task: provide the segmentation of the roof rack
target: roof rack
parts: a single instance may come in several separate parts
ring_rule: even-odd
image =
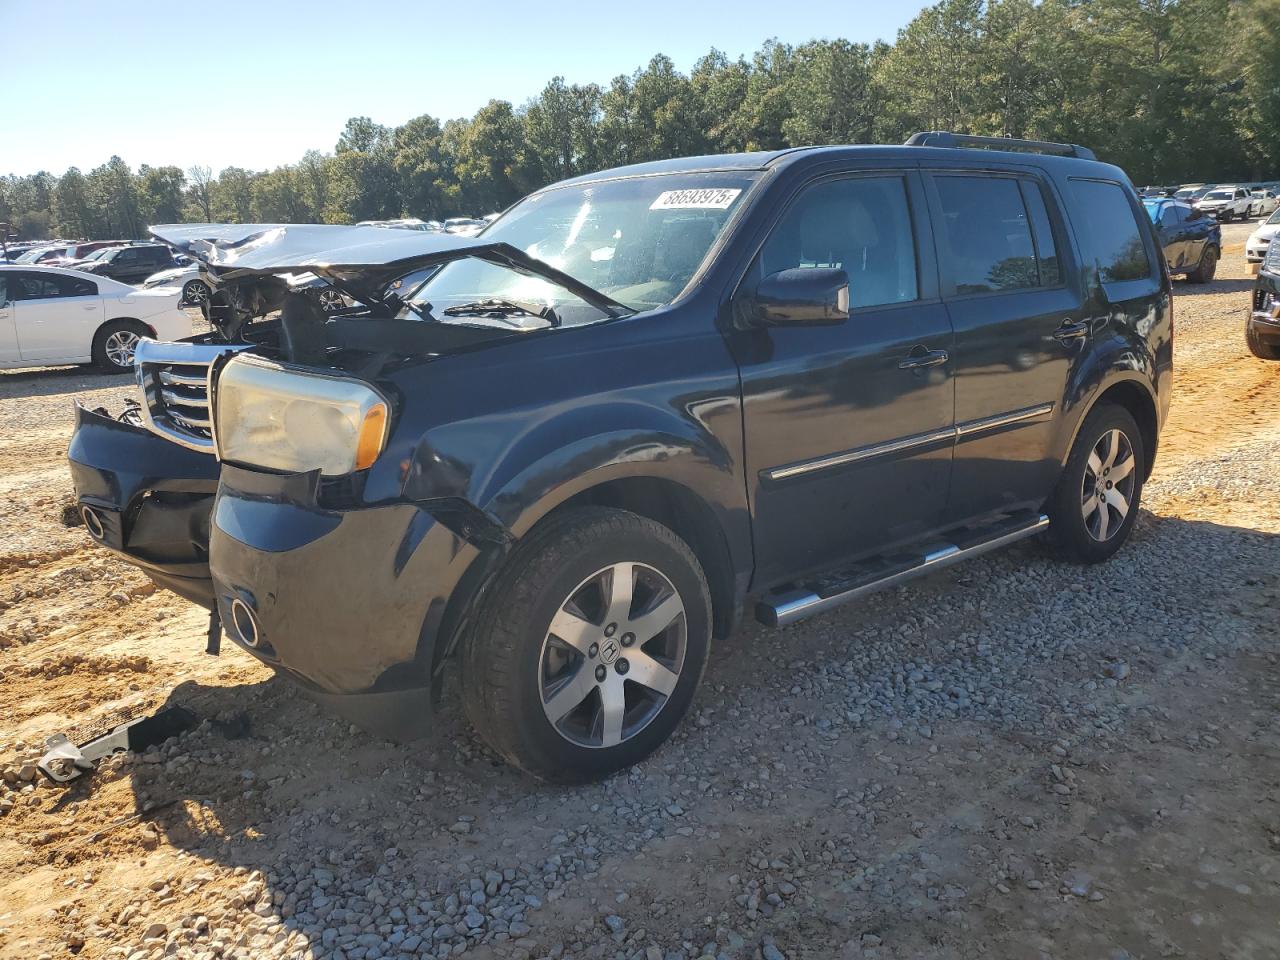
[[[1039,153],[1072,157],[1089,160],[1096,160],[1093,151],[1080,145],[1011,138],[959,134],[947,131],[930,131],[915,133],[906,141],[906,145],[955,148],[966,147]]]

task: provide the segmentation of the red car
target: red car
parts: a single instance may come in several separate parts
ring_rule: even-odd
[[[126,245],[128,241],[119,240],[115,241],[99,241],[71,244],[64,247],[56,247],[42,252],[36,262],[50,266],[66,267],[88,258],[92,253],[106,248]]]

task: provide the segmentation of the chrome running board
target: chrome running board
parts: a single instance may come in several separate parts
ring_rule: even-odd
[[[952,531],[946,539],[924,543],[910,552],[876,557],[847,570],[816,578],[784,590],[766,595],[756,604],[756,618],[769,626],[785,626],[809,616],[824,612],[873,592],[893,586],[1038,534],[1049,526],[1049,518],[1042,514],[1028,512],[1005,516],[989,524]]]

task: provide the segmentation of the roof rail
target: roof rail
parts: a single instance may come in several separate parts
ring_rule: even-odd
[[[906,145],[956,148],[966,147],[1039,153],[1065,156],[1096,161],[1093,151],[1080,145],[1002,137],[980,136],[954,133],[947,131],[917,132],[906,141]]]

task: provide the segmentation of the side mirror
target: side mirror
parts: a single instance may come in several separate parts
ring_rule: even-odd
[[[744,300],[742,318],[748,326],[769,326],[791,324],[836,324],[849,317],[849,282],[847,273],[843,269],[820,268],[793,268],[766,276]]]

